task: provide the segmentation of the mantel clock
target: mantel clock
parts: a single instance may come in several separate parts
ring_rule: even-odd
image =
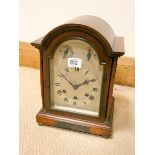
[[[117,59],[124,54],[124,43],[122,37],[116,37],[111,27],[103,20],[94,16],[81,16],[55,28],[44,36],[31,43],[34,46],[40,50],[40,76],[42,100],[42,107],[36,117],[38,124],[42,125],[46,125],[69,129],[99,135],[107,138],[111,136],[112,130],[112,119],[113,115],[114,99],[112,96]]]

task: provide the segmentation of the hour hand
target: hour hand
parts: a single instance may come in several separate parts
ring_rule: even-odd
[[[88,84],[90,82],[95,82],[96,80],[97,79],[92,79],[90,80],[86,80],[83,82],[77,85],[76,84],[76,89],[81,86],[84,85]]]

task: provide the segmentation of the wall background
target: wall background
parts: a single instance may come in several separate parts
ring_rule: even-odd
[[[131,57],[135,57],[134,44],[134,0],[79,0],[20,0],[20,41],[30,42],[44,35],[48,32],[53,28],[75,17],[82,15],[94,15],[104,19],[104,20],[110,24],[114,31],[117,36],[123,36],[125,39],[125,48],[126,56]]]

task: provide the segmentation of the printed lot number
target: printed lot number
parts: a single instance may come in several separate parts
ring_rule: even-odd
[[[81,59],[79,58],[68,58],[68,67],[76,67],[81,68]]]

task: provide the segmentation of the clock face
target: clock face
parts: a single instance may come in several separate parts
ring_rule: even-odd
[[[72,39],[74,40],[69,40],[64,42],[58,46],[55,52],[53,59],[50,59],[50,91],[51,105],[51,109],[55,109],[63,111],[71,112],[75,113],[95,116],[99,116],[100,99],[103,92],[102,88],[103,86],[103,81],[105,66],[106,64],[99,65],[99,61],[98,56],[94,48],[89,44],[81,40]]]

